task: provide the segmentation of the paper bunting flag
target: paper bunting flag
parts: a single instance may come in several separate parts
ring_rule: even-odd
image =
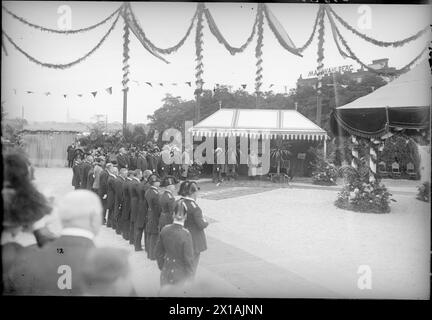
[[[163,87],[163,83],[159,83],[159,85]]]
[[[78,94],[78,97],[82,97],[83,95],[82,94]]]
[[[152,87],[152,83],[150,82],[146,82],[146,84],[150,86],[151,87]]]
[[[90,93],[94,96],[92,97],[96,97],[97,91],[93,92]]]
[[[26,91],[27,94],[32,94],[34,92],[32,91]]]
[[[268,87],[271,88],[275,85],[273,84],[272,84]]]
[[[45,92],[45,95],[48,96],[52,93],[49,92]]]
[[[68,97],[67,96],[67,94],[63,94],[64,98]]]
[[[105,90],[110,94],[112,94],[112,87],[110,87]]]
[[[187,84],[190,88],[191,86],[191,82],[185,82],[185,84]]]
[[[246,89],[247,85],[245,84],[243,84],[241,85],[243,89]]]

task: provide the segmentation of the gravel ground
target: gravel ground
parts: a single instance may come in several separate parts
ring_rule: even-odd
[[[198,202],[211,223],[207,230],[209,248],[202,256],[197,277],[199,296],[296,297],[392,298],[406,299],[427,299],[429,293],[430,205],[414,199],[419,181],[395,180],[384,181],[396,199],[390,214],[363,214],[338,209],[333,205],[338,188],[313,187],[306,180],[285,188],[249,185],[219,187],[203,184],[202,195]],[[97,244],[123,247],[131,252],[130,257],[138,294],[142,296],[159,296],[159,273],[155,263],[147,260],[142,252],[134,253],[130,246],[110,229],[104,228],[97,240]],[[71,190],[71,169],[54,169],[36,168],[36,183],[46,194],[50,193],[57,198]],[[370,266],[372,283],[372,289],[361,290],[357,287],[359,266]]]

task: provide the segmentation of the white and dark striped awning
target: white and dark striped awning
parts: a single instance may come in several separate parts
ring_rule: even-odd
[[[290,140],[305,140],[316,141],[326,139],[327,135],[326,131],[295,110],[256,109],[220,109],[191,128],[192,135],[199,137],[228,137],[233,136],[254,138],[273,139],[279,137]]]

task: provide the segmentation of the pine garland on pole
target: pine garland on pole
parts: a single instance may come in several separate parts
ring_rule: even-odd
[[[322,85],[323,71],[324,66],[323,62],[324,58],[324,10],[321,9],[320,14],[321,15],[319,23],[318,36],[318,53],[317,64],[318,62],[317,71],[318,80],[317,85],[317,107],[316,122],[318,126],[321,126],[322,102],[322,93],[321,89]]]
[[[124,19],[124,32],[123,37],[124,41],[123,46],[123,68],[122,66],[123,74],[123,78],[122,82],[123,86],[123,136],[125,136],[125,134],[127,126],[127,95],[129,88],[128,89],[129,75],[129,33],[130,33],[128,25],[125,18]]]
[[[351,138],[352,143],[353,145],[351,151],[352,155],[351,166],[352,167],[355,169],[359,168],[358,167],[359,157],[359,153],[358,151],[359,147],[359,143],[356,137],[357,136],[352,135]]]
[[[263,70],[262,65],[263,60],[262,56],[263,38],[263,29],[264,15],[263,8],[264,4],[259,3],[258,6],[258,36],[257,43],[255,51],[255,55],[257,59],[256,66],[257,67],[256,72],[255,84],[256,102],[256,108],[258,108],[258,101],[261,89],[263,76],[262,75]]]
[[[198,12],[198,18],[195,38],[196,52],[196,62],[197,62],[195,70],[196,70],[195,76],[196,80],[195,81],[196,87],[195,94],[196,98],[195,121],[197,124],[200,119],[200,100],[202,92],[203,84],[202,76],[203,72],[203,53],[202,55],[203,47],[203,30],[204,8],[204,3],[199,3],[197,8]]]

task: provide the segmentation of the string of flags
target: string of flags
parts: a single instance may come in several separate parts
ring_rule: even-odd
[[[144,86],[154,88],[162,87],[167,88],[171,86],[177,87],[181,85],[188,87],[192,87],[192,81],[182,82],[183,83],[175,82],[170,83],[154,82],[147,82],[149,81],[141,82],[136,80],[132,80],[132,83],[134,83],[138,86]],[[73,97],[77,97],[82,98],[86,96],[91,95],[94,99],[99,94],[104,92],[110,95],[112,95],[115,89],[117,89],[112,86],[105,88],[87,92],[88,93],[59,93],[65,99]],[[212,90],[214,94],[223,87],[229,87],[229,89],[233,91],[240,90],[245,90],[249,87],[253,91],[253,84],[242,84],[238,85],[222,84],[217,83],[213,84],[207,84],[207,90]],[[42,94],[46,96],[54,96],[58,94],[58,93],[51,91],[38,92],[31,90],[24,90],[22,91],[15,88],[13,90],[15,96],[20,91],[26,94]],[[283,92],[286,91],[287,86],[283,85],[270,84],[267,86],[263,86],[269,90],[274,89],[281,89],[275,91],[279,91]],[[118,90],[120,93],[121,89],[119,86]]]

